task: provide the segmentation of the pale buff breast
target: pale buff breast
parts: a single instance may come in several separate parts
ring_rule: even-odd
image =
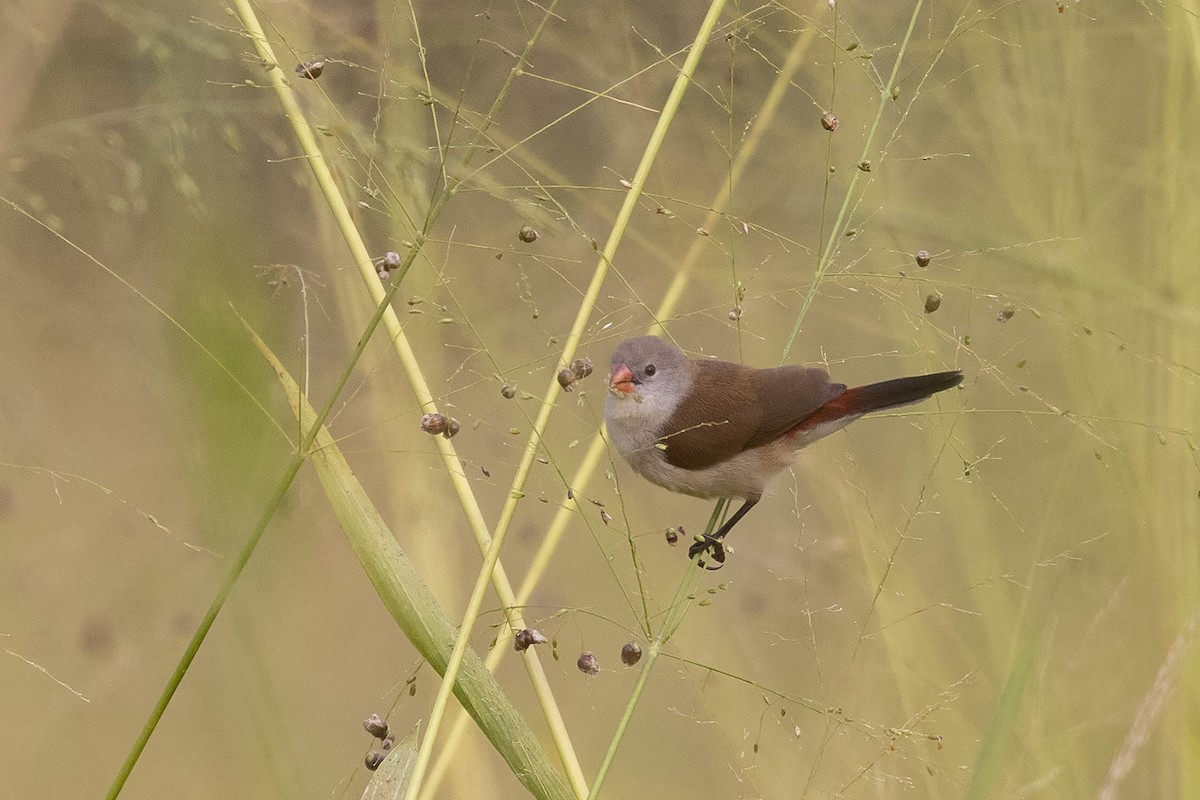
[[[756,499],[761,495],[770,479],[791,464],[794,452],[787,443],[780,441],[742,452],[725,461],[705,468],[690,470],[672,466],[658,453],[637,452],[626,456],[626,460],[636,472],[648,480],[672,491],[702,498],[733,497]]]

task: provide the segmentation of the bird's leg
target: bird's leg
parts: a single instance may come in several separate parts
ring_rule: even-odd
[[[689,558],[694,558],[711,550],[713,560],[717,566],[709,567],[701,560],[700,565],[712,570],[719,569],[724,562],[726,557],[725,550],[722,543],[723,539],[749,510],[758,502],[758,498],[746,499],[743,504],[721,527],[716,533],[710,535],[705,534],[702,539],[693,543],[689,549]]]

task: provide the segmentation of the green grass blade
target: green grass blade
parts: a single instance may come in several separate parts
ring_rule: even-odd
[[[439,674],[444,674],[458,630],[426,585],[391,533],[325,427],[319,428],[311,456],[321,482],[354,551],[381,600],[411,643]],[[549,800],[573,800],[574,796],[563,776],[557,771],[531,729],[473,650],[466,650],[454,689],[456,697],[532,795]],[[305,429],[312,424],[316,414],[289,373],[256,335],[254,341],[275,371],[296,414]]]
[[[1040,649],[1041,639],[1036,634],[1025,638],[1013,664],[996,706],[995,714],[985,735],[963,800],[983,800],[989,797],[998,796],[996,782],[1013,771],[1004,769],[1019,717],[1026,686],[1033,670],[1036,656]]]
[[[387,756],[376,771],[362,796],[362,800],[398,800],[403,797],[411,778],[417,755],[417,733],[415,729],[402,740],[393,745]]]

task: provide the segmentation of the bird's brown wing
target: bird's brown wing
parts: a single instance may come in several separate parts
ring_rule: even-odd
[[[676,467],[693,470],[705,468],[742,452],[759,429],[757,391],[752,369],[736,364],[718,361],[694,361],[689,364],[692,380],[691,391],[658,434],[666,461]],[[732,415],[726,409],[737,409],[739,413]]]
[[[745,449],[761,446],[782,436],[815,411],[846,391],[846,385],[832,382],[827,372],[822,369],[790,365],[775,368],[752,370],[753,382],[760,412],[756,429],[744,444]]]
[[[846,390],[846,385],[832,382],[823,369],[788,366],[769,369],[756,369],[721,361],[692,361],[692,390],[659,435],[666,459],[671,465],[685,469],[702,469],[732,457],[743,451],[766,444],[782,436],[810,414]],[[731,415],[727,409],[738,409],[737,415]]]

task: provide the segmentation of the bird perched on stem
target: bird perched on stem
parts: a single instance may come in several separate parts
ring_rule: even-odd
[[[760,499],[768,481],[791,464],[796,451],[868,414],[914,403],[962,383],[962,372],[957,370],[890,380],[852,388],[832,381],[824,369],[793,366],[759,369],[728,362],[688,358],[677,345],[651,335],[624,340],[613,353],[605,415],[609,439],[637,474],[671,491],[703,498],[742,498],[744,503],[716,532],[693,544],[688,553],[692,558],[709,551],[718,566],[725,561],[724,537]]]

